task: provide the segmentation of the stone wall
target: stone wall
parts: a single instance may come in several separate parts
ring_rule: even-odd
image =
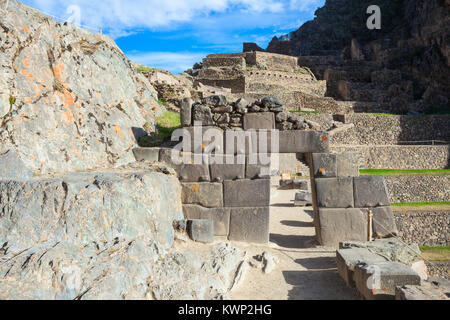
[[[263,65],[267,67],[267,68],[271,70],[288,71],[292,71],[296,69],[298,65],[298,59],[299,58],[285,55],[276,54],[261,52],[246,52],[245,54],[247,65]]]
[[[448,145],[433,146],[429,145],[411,146],[389,145],[383,146],[380,145],[356,146],[349,145],[345,146],[331,146],[331,152],[357,152],[359,155],[359,164],[361,168],[368,169],[445,169],[450,167],[450,149]]]
[[[411,175],[409,176],[386,176],[386,181],[389,191],[391,202],[396,203],[421,202],[425,202],[448,201],[450,198],[450,175]]]
[[[395,225],[388,195],[386,184],[383,176],[371,176],[359,177],[359,171],[353,160],[354,154],[336,154],[324,153],[310,155],[309,159],[311,171],[311,180],[314,208],[314,221],[317,239],[323,246],[338,247],[342,241],[367,241],[373,238],[389,238],[398,233]]]
[[[390,145],[410,141],[420,141],[437,140],[450,141],[450,115],[432,115],[426,116],[404,115],[385,115],[363,114],[355,113],[347,115],[347,122],[354,123],[355,127],[343,133],[334,135],[332,144],[375,145]],[[315,115],[311,114],[307,118],[314,120]]]
[[[240,99],[234,102],[228,102],[226,96],[213,96],[194,102],[188,101],[182,105],[181,116],[181,122],[183,126],[193,126],[196,122],[200,122],[205,126],[217,126],[223,129],[233,129],[256,130],[265,129],[269,130],[276,129],[284,131],[289,130],[307,130],[312,127],[301,117],[286,113],[281,102],[276,97],[267,97],[250,103],[244,99]]]
[[[407,243],[414,243],[420,246],[450,246],[450,211],[444,211],[429,210],[425,211],[399,211],[395,210],[394,213],[395,219],[399,232],[399,236]]]

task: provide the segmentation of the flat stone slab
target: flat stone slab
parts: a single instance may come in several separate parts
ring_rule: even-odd
[[[214,152],[222,153],[224,149],[224,134],[223,130],[217,127],[211,126],[195,126],[191,127],[186,127],[181,130],[179,140],[181,144],[182,137],[187,139],[188,143],[183,144],[184,149],[182,151],[186,152],[199,153],[203,153],[208,154]]]
[[[210,175],[210,170],[208,162],[208,156],[204,155],[187,152],[174,153],[172,152],[177,150],[165,148],[160,149],[160,161],[168,164],[174,168],[177,173],[179,180],[185,182],[207,182],[211,180]],[[200,164],[195,164],[196,161]]]
[[[406,244],[399,240],[394,238],[388,239],[379,239],[370,242],[366,241],[345,241],[340,244],[340,248],[344,249],[353,248],[363,248],[368,249],[372,252],[376,253],[388,258],[390,261],[399,262],[409,265],[418,260],[421,260],[420,256],[421,252],[417,244]]]
[[[360,177],[354,177],[354,189],[355,207],[361,208],[370,207],[386,206],[390,206],[390,203],[388,195],[388,191],[385,180],[384,176],[364,176]]]
[[[186,219],[190,220],[195,219],[203,219],[212,220],[214,224],[214,236],[228,236],[229,232],[230,214],[230,210],[225,208],[206,208],[201,206],[195,205],[188,205],[184,204],[183,207],[183,212]]]
[[[251,208],[230,208],[230,228],[229,241],[235,241],[253,243],[262,243],[264,244],[269,242],[269,227],[270,209],[269,207]]]
[[[367,214],[358,209],[346,208],[348,209],[338,209],[320,208],[319,211],[320,238],[323,246],[334,247],[338,247],[341,242],[346,240],[363,241],[368,239],[368,233]]]
[[[329,134],[325,132],[311,131],[307,131],[292,130],[288,131],[279,131],[279,153],[325,153],[329,152]]]
[[[223,187],[221,183],[212,183],[208,182],[194,183],[189,183],[182,182],[182,204],[193,204],[200,205],[204,207],[211,208],[223,207]]]
[[[188,220],[187,225],[187,231],[191,239],[198,242],[206,243],[210,243],[214,242],[214,225],[212,220],[206,219],[196,219],[192,220]]]
[[[375,238],[389,238],[397,235],[398,231],[392,210],[390,206],[386,207],[380,207],[368,209],[362,209],[367,212],[371,209],[373,216],[373,234]]]
[[[225,207],[264,207],[270,205],[270,179],[246,180],[226,181],[223,184],[224,188],[224,203]]]
[[[16,152],[12,150],[8,150],[8,151],[0,156],[0,179],[25,179],[33,177],[32,172],[27,168],[22,160],[21,160]]]
[[[441,279],[434,281],[424,281],[420,286],[414,285],[408,285],[396,287],[396,300],[450,300],[450,281]]]
[[[337,155],[328,153],[313,153],[312,156],[314,172],[314,176],[318,178],[332,178],[337,177]]]
[[[212,159],[210,156],[210,172],[212,181],[221,182],[225,180],[229,180],[244,179],[245,177],[246,159],[245,155],[236,155],[238,156],[230,155],[214,155]]]
[[[396,286],[415,285],[421,285],[421,278],[417,273],[407,266],[401,263],[395,262],[378,262],[380,263],[366,264],[360,264],[356,266],[354,274],[354,279],[357,289],[365,300],[391,300],[395,299],[396,291]]]
[[[272,168],[273,161],[277,161],[279,159],[274,159],[276,154],[255,154],[251,155],[246,155],[246,179],[269,179],[274,173],[275,168]]]
[[[160,148],[135,148],[134,150],[133,148],[133,153],[136,159],[136,161],[140,161],[159,162]]]
[[[275,114],[272,112],[264,112],[260,113],[252,113],[244,115],[243,124],[244,122],[244,130],[252,130],[250,129],[257,130],[263,129],[270,130],[275,129]]]
[[[356,248],[352,249],[348,249],[338,250],[336,256],[338,272],[343,279],[349,287],[354,287],[355,285],[353,278],[353,274],[357,264],[364,263],[369,264],[388,261],[388,259],[376,254],[370,252],[369,250],[360,248]]]
[[[319,207],[328,208],[350,208],[354,207],[353,188],[353,178],[321,178],[319,179],[315,179],[316,189],[317,195],[317,199]]]

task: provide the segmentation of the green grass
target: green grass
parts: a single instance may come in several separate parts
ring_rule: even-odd
[[[392,203],[392,206],[395,207],[416,207],[435,206],[448,206],[450,205],[450,201],[440,201],[438,202],[420,202],[402,203]]]
[[[438,246],[434,247],[424,246],[425,247],[420,247],[421,253],[422,251],[422,256],[429,261],[449,261],[450,259],[450,247],[448,246],[444,246],[440,247]]]
[[[394,176],[411,175],[450,175],[450,169],[413,169],[409,170],[395,169],[361,169],[360,174],[365,176],[376,175]]]
[[[139,66],[137,69],[142,72],[148,72],[152,70],[153,70],[153,68],[144,66]]]
[[[373,115],[388,116],[395,116],[399,114],[385,113],[364,113],[366,114]]]
[[[180,114],[175,112],[167,111],[160,117],[156,118],[157,133],[153,135],[149,136],[143,137],[139,140],[139,145],[143,147],[155,147],[161,145],[165,141],[171,138],[173,132],[177,129],[181,127]]]
[[[9,99],[9,103],[11,106],[15,104],[16,102],[16,98],[12,96],[10,96]]]

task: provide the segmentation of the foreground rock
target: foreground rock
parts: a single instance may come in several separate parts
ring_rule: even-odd
[[[27,180],[0,180],[0,206],[2,213],[0,220],[0,246],[7,250],[16,253],[44,242],[52,242],[69,241],[81,246],[93,241],[111,241],[117,237],[129,239],[151,234],[155,242],[169,248],[173,241],[173,221],[183,219],[180,196],[181,188],[175,176],[139,169],[130,169],[112,170],[97,172],[73,173],[60,176],[38,177]]]
[[[90,242],[84,245],[77,245],[67,241],[46,243],[24,251],[17,255],[12,253],[3,254],[0,250],[0,298],[5,299],[47,299],[118,300],[143,299],[154,300],[227,299],[229,291],[238,285],[245,275],[246,265],[245,254],[227,244],[219,244],[212,248],[210,253],[202,258],[191,252],[178,252],[172,249],[165,249],[154,242],[152,236],[133,239],[116,239],[105,242],[98,241]]]
[[[102,167],[114,167],[133,161],[132,147],[136,146],[136,137],[144,126],[150,131],[154,129],[154,116],[159,112],[156,92],[145,77],[133,69],[129,61],[111,39],[101,34],[94,35],[71,24],[59,24],[37,11],[14,0],[9,0],[7,11],[0,15],[0,72],[2,76],[0,80],[0,154],[13,149],[34,173],[44,174],[48,173],[85,170]],[[6,0],[0,0],[0,8],[6,8]]]

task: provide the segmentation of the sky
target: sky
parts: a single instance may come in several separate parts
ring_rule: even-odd
[[[305,22],[312,19],[317,8],[324,5],[325,0],[132,0],[23,0],[20,1],[62,21],[70,20],[93,32],[97,32],[101,29],[103,33],[112,37],[130,60],[152,67],[162,68],[176,74],[192,67],[195,62],[200,62],[207,54],[241,52],[243,42],[255,42],[265,49],[273,37],[286,34],[297,29]]]

